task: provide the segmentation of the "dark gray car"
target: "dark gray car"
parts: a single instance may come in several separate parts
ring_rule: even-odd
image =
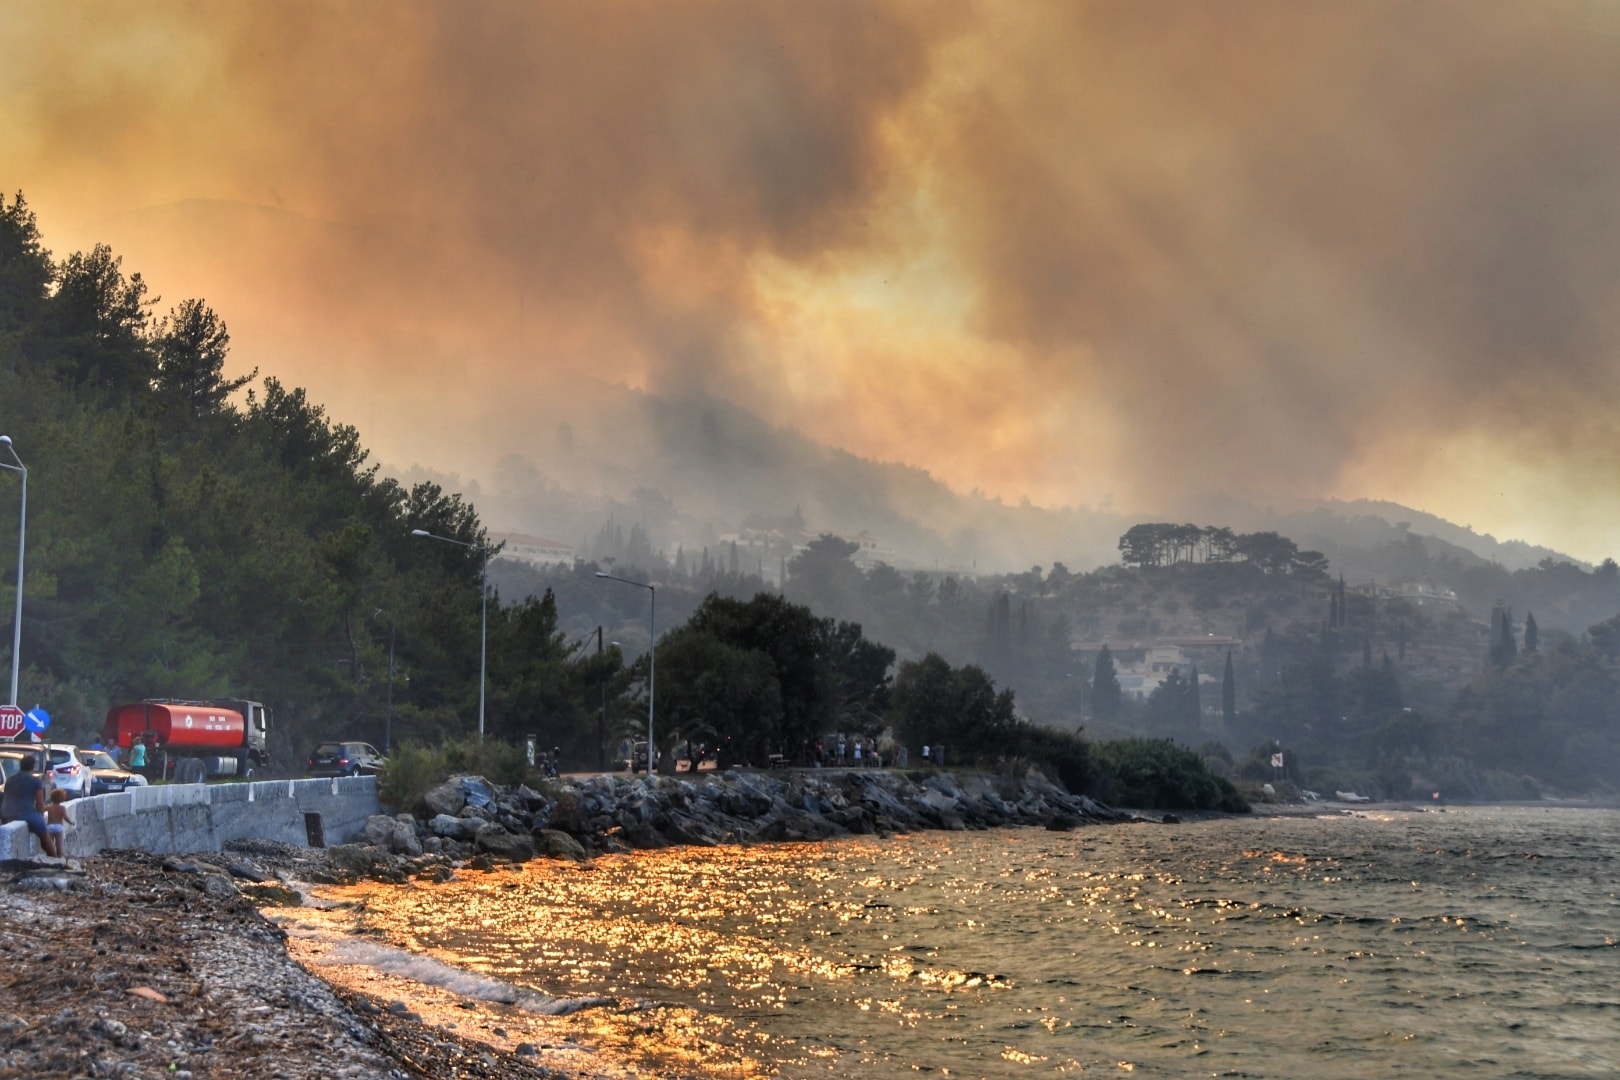
[[[308,760],[307,775],[315,777],[374,775],[384,766],[385,758],[372,744],[357,741],[323,742],[317,747]]]
[[[90,772],[91,786],[89,793],[93,795],[123,791],[130,787],[146,786],[148,782],[144,776],[122,768],[106,751],[85,749],[78,749],[77,754],[80,761]]]

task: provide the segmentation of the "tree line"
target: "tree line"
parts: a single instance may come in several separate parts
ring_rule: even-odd
[[[1123,565],[1140,568],[1168,566],[1180,563],[1248,563],[1268,574],[1296,574],[1311,578],[1324,578],[1328,570],[1328,559],[1321,552],[1300,550],[1295,542],[1274,532],[1239,534],[1229,527],[1144,523],[1131,527],[1120,539],[1118,546]]]
[[[21,194],[0,206],[0,423],[30,467],[26,575],[0,589],[6,611],[23,588],[21,700],[49,702],[57,737],[76,741],[95,733],[109,704],[148,697],[240,697],[267,702],[276,718],[271,750],[292,769],[315,741],[337,737],[434,743],[471,737],[479,716],[484,557],[498,552],[472,504],[430,482],[404,486],[373,464],[356,431],[272,376],[227,375],[230,332],[203,299],[185,299],[157,315],[159,301],[107,246],[53,259]],[[953,764],[999,766],[1038,762],[1079,791],[1097,778],[1086,742],[1028,722],[985,669],[928,653],[903,661],[853,621],[817,615],[807,603],[764,589],[731,557],[699,563],[708,587],[657,640],[656,690],[649,639],[627,648],[647,606],[639,590],[604,588],[595,572],[640,573],[630,565],[579,563],[549,587],[489,597],[484,725],[488,739],[561,748],[565,765],[591,768],[619,737],[639,735],[649,695],[656,692],[656,737],[670,767],[683,743],[702,742],[733,763],[759,762],[774,753],[805,761],[818,738],[837,731],[870,739],[948,744]],[[818,550],[794,561],[800,579],[843,569]],[[595,640],[559,604],[586,596]],[[633,529],[620,550],[652,561],[645,539]],[[648,584],[668,585],[670,568],[647,567]]]

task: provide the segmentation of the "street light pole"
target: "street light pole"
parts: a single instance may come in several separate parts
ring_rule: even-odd
[[[11,661],[9,705],[17,707],[19,674],[21,623],[23,595],[27,488],[27,470],[17,454],[10,435],[0,435],[0,441],[17,464],[13,465],[0,462],[0,468],[19,473],[21,478],[21,495],[13,637]]]
[[[432,539],[467,548],[479,553],[482,559],[481,586],[481,635],[479,701],[479,740],[483,741],[485,732],[485,708],[487,673],[487,600],[488,596],[487,579],[489,552],[485,546],[438,535],[421,529],[413,529],[412,536]]]
[[[603,772],[607,771],[605,751],[606,681],[605,670],[599,673],[599,680],[601,701],[598,726],[599,771]],[[597,629],[599,667],[603,650],[603,627],[599,625]]]
[[[649,642],[649,688],[647,765],[649,782],[653,777],[653,763],[655,750],[654,733],[655,673],[656,649],[656,591],[654,586],[648,583],[639,582],[598,571],[595,577],[615,581],[649,590],[650,597],[649,620],[650,637]]]
[[[392,693],[395,669],[395,625],[391,618],[390,623],[388,673],[385,720],[385,744],[384,751],[385,755],[391,754],[392,700]]]

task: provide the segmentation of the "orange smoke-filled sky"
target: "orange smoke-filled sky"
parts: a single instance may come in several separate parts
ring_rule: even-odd
[[[656,392],[707,392],[857,454],[920,465],[955,487],[1045,503],[1166,511],[1194,492],[1385,498],[1592,560],[1613,554],[1620,523],[1620,357],[1620,8],[1602,2],[1076,3],[442,3],[438,2],[0,5],[0,187],[25,192],[56,255],[106,241],[170,303],[201,296],[231,325],[234,363],[305,387],[388,461],[478,476],[525,442],[512,405],[544,397],[558,372],[582,372]]]

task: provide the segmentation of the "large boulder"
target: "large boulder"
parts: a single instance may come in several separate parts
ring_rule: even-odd
[[[561,830],[578,836],[587,835],[592,831],[590,823],[590,814],[583,800],[577,792],[567,791],[560,795],[550,808],[549,815],[549,824],[552,829]]]
[[[538,853],[544,857],[582,861],[587,859],[587,853],[581,844],[572,836],[566,832],[554,829],[542,829],[535,836]]]
[[[670,843],[651,822],[631,821],[622,824],[618,834],[619,838],[633,849],[648,850],[669,847]]]
[[[458,817],[440,813],[428,821],[427,828],[434,836],[459,841],[473,841],[478,831],[485,823],[480,817]]]
[[[399,867],[400,861],[381,847],[368,844],[354,843],[333,846],[327,849],[327,857],[330,868],[339,875],[339,880],[348,881],[367,878],[377,880],[402,882],[406,879]]]
[[[450,778],[423,795],[423,802],[431,816],[441,814],[456,816],[469,807],[486,817],[493,816],[497,793],[496,789],[482,777],[462,775]]]
[[[735,771],[729,771],[724,776],[725,783],[712,793],[712,801],[721,812],[733,816],[748,819],[758,818],[770,812],[775,801],[771,794],[756,788],[741,774]]]
[[[368,818],[362,834],[366,843],[381,847],[392,853],[414,857],[422,854],[423,850],[416,833],[414,820],[409,814],[392,817],[381,815],[374,815]]]
[[[534,857],[535,848],[532,836],[510,832],[502,826],[490,823],[478,829],[474,838],[474,848],[495,858],[511,862],[524,862]]]
[[[450,779],[436,786],[423,796],[423,802],[431,815],[454,817],[460,813],[467,801],[460,784],[457,779]]]

